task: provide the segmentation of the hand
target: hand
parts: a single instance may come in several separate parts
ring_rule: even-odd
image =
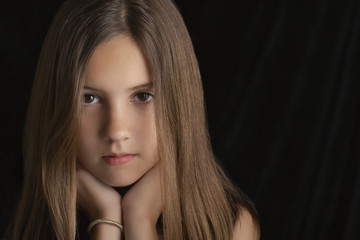
[[[87,214],[91,221],[99,218],[112,220],[117,222],[122,223],[121,218],[121,196],[111,187],[105,184],[99,180],[92,174],[88,171],[79,163],[77,165],[77,202],[79,206],[82,211]]]
[[[162,209],[161,189],[160,182],[159,167],[157,163],[153,168],[148,171],[134,186],[132,186],[124,196],[122,200],[122,208],[124,216],[125,233],[126,239],[147,239],[156,238],[156,223],[161,213]],[[138,231],[141,227],[142,231]]]

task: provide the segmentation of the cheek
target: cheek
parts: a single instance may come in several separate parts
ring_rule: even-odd
[[[133,111],[129,120],[133,123],[133,131],[137,132],[136,133],[136,134],[140,134],[144,136],[144,138],[156,138],[155,121],[155,117],[153,104],[148,106],[146,105],[147,106],[142,106],[138,107]]]
[[[142,147],[146,148],[147,153],[151,156],[157,158],[157,135],[156,131],[155,118],[153,109],[150,110],[153,110],[142,114],[140,118],[140,116],[133,120],[136,121],[136,122],[135,126],[137,138]]]
[[[85,119],[84,120],[84,116],[81,121],[80,132],[78,144],[78,151],[77,155],[80,159],[86,156],[86,154],[89,154],[89,150],[93,148],[91,147],[94,146],[95,142],[95,134],[94,130],[95,130],[94,122],[89,121]]]
[[[91,144],[87,141],[90,140],[82,133],[84,133],[83,130],[80,134],[79,140],[77,148],[77,157],[80,162],[82,162],[82,160],[87,158],[86,156],[88,152],[86,149],[89,149],[89,144]]]
[[[150,146],[150,150],[152,155],[155,162],[156,164],[158,161],[158,149],[157,138],[157,134],[156,129],[155,122],[153,122],[150,127],[149,130]]]

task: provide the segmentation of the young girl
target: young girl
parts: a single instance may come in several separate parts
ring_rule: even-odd
[[[259,239],[259,231],[255,212],[249,200],[232,185],[216,162],[211,149],[206,124],[201,79],[192,44],[182,18],[171,0],[68,0],[60,9],[48,33],[41,54],[34,82],[27,120],[25,139],[25,186],[14,223],[8,233],[8,239],[86,239],[89,235],[91,239],[222,239]]]

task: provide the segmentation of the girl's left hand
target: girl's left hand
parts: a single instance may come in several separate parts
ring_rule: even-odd
[[[162,209],[161,189],[160,182],[159,167],[156,163],[155,166],[151,169],[133,186],[132,186],[124,196],[122,200],[122,205],[123,217],[125,228],[125,235],[127,239],[157,239],[156,227],[156,223],[161,213]],[[143,229],[140,232],[139,229]]]

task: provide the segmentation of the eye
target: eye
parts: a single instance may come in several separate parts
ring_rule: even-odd
[[[141,103],[147,103],[151,101],[152,101],[153,97],[154,96],[150,93],[146,92],[140,92],[136,94],[132,100],[133,101],[135,101]]]
[[[83,103],[87,105],[97,103],[99,102],[99,100],[97,96],[93,94],[84,94],[83,99]]]

